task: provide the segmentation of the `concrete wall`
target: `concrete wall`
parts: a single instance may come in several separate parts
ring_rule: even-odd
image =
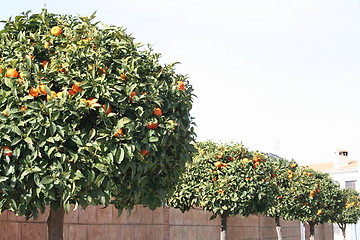
[[[185,213],[173,208],[165,207],[159,208],[153,211],[141,206],[137,206],[130,215],[126,211],[119,217],[116,209],[111,206],[107,208],[89,206],[86,210],[80,209],[71,212],[65,216],[64,223],[64,240],[111,240],[115,239],[132,240],[219,240],[220,219],[219,217],[213,220],[209,220],[211,214],[198,209]],[[48,210],[36,220],[31,219],[27,221],[22,217],[17,217],[11,212],[4,211],[0,216],[0,240],[38,240],[47,239],[46,219],[48,215]],[[246,218],[239,216],[228,218],[228,240],[244,240],[257,239],[268,240],[277,239],[273,219],[268,217],[260,216],[250,216]],[[287,222],[282,221],[284,240],[300,240],[300,222],[296,221]],[[330,224],[325,225],[318,225],[316,228],[316,240],[328,240],[332,239],[332,228]]]

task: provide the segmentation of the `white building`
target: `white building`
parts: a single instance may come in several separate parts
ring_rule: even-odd
[[[329,162],[314,164],[309,165],[308,167],[319,171],[329,173],[332,178],[340,184],[341,188],[350,188],[355,189],[360,192],[359,176],[358,165],[358,161],[352,158],[349,155],[348,151],[343,149],[339,149],[335,151],[333,161]],[[346,236],[346,240],[360,240],[360,224],[354,224],[347,227]],[[334,225],[334,240],[342,240],[342,236],[341,231],[335,223]]]

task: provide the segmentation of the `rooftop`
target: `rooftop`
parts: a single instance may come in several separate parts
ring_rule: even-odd
[[[343,166],[338,168],[334,168],[334,163],[332,162],[326,162],[322,163],[312,164],[307,165],[309,168],[320,171],[338,171],[353,170],[358,168],[358,161],[356,160],[350,160],[346,166]]]

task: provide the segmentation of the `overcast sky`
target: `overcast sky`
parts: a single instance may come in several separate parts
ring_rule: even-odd
[[[347,149],[351,158],[360,159],[360,2],[353,0],[334,1],[330,0],[225,0],[221,1],[207,0],[132,0],[42,1],[21,0],[9,1],[0,7],[0,19],[6,19],[28,10],[38,13],[45,5],[49,12],[58,13],[89,15],[97,10],[97,21],[123,27],[139,42],[153,44],[154,51],[162,54],[162,63],[181,62],[176,69],[180,73],[187,74],[197,96],[192,113],[197,124],[198,141],[209,139],[225,142],[231,141],[240,142],[251,149],[275,153],[303,164],[318,162],[331,161],[336,148]]]

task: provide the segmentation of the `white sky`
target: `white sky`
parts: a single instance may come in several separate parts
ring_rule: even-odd
[[[360,67],[360,2],[353,0],[222,0],[132,0],[42,1],[21,0],[9,1],[0,8],[0,19],[6,19],[10,16],[15,16],[24,11],[31,10],[37,14],[45,4],[49,12],[88,15],[97,10],[97,21],[124,27],[140,42],[152,44],[155,51],[161,53],[163,62],[180,61],[176,71],[188,75],[197,95],[192,113],[197,124],[198,140],[211,139],[224,142],[242,142],[251,149],[275,153],[282,157],[291,158],[302,164],[327,161],[331,161],[333,153],[338,147],[348,149],[350,157],[360,159]]]

